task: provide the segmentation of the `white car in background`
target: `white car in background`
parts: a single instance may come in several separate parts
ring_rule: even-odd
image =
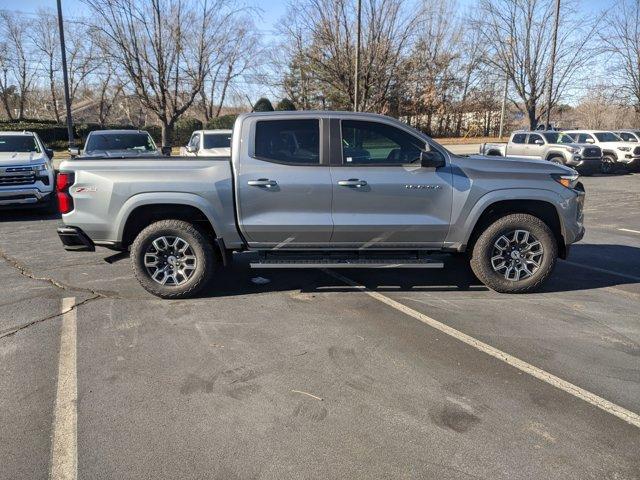
[[[15,207],[43,207],[48,208],[55,206],[54,193],[55,173],[52,163],[53,151],[47,148],[36,133],[25,131],[8,131],[0,133],[0,207],[6,206]]]
[[[231,156],[231,144],[232,130],[228,130],[200,130],[194,131],[187,145],[181,148],[180,154],[184,156]]]
[[[630,129],[628,130],[617,130],[613,132],[617,134],[617,135],[621,137],[624,141],[629,142],[633,142],[637,143],[640,142],[640,130],[636,130]]]
[[[629,170],[633,169],[637,169],[640,162],[640,148],[635,146],[630,142],[625,141],[617,134],[611,131],[593,130],[576,130],[562,132],[572,137],[578,143],[586,143],[596,145],[600,147],[602,151],[602,173],[612,173],[617,166],[622,166]]]

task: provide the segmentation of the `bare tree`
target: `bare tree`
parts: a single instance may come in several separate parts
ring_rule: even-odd
[[[29,30],[28,20],[5,10],[0,10],[0,32],[4,40],[2,47],[3,54],[0,58],[2,73],[0,77],[0,94],[9,119],[23,120],[24,116],[27,97],[32,87],[37,70],[30,51],[27,36],[25,32]],[[13,96],[16,101],[17,115],[13,115],[10,100]],[[12,86],[11,81],[15,82]]]
[[[288,81],[290,88],[296,83],[301,95],[305,97],[302,105],[315,98],[322,98],[335,108],[347,108],[354,103],[355,26],[356,10],[354,0],[306,0],[301,2],[290,3],[286,19],[281,23],[280,28],[293,50],[290,57]],[[389,108],[389,94],[392,90],[397,71],[410,44],[417,22],[415,15],[408,15],[401,0],[365,0],[362,7],[363,35],[361,51],[361,73],[360,84],[362,96],[359,100],[360,109],[383,112]],[[311,94],[308,89],[312,84],[317,90]]]
[[[608,14],[605,18],[606,25],[601,31],[601,39],[606,50],[617,63],[624,74],[621,80],[621,89],[623,93],[630,97],[638,113],[640,113],[640,0],[622,0],[613,8],[609,9]]]
[[[203,85],[211,47],[208,35],[212,28],[222,25],[228,15],[227,0],[84,0],[94,14],[95,28],[102,32],[111,42],[110,54],[123,69],[135,93],[144,107],[154,114],[162,125],[162,146],[171,146],[175,122],[194,102]]]
[[[547,84],[553,23],[553,0],[479,0],[479,9],[474,27],[481,32],[489,47],[489,55],[486,61],[509,78],[511,86],[518,99],[513,101],[517,107],[527,115],[531,129],[535,128],[546,109],[555,105],[569,86],[574,86],[579,72],[588,66],[588,61],[594,53],[590,43],[597,25],[597,19],[589,19],[577,14],[575,3],[563,1],[560,19],[560,26],[551,106],[543,105],[542,100]]]
[[[51,11],[44,9],[39,9],[36,17],[34,28],[29,30],[29,38],[34,46],[36,51],[40,53],[42,59],[40,63],[48,78],[50,99],[53,113],[54,120],[60,124],[61,119],[60,110],[58,104],[58,80],[57,75],[60,68],[60,46],[57,21],[55,15]]]

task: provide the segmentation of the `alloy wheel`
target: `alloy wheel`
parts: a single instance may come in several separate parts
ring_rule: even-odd
[[[197,261],[196,257],[190,244],[182,238],[175,236],[162,236],[153,240],[146,249],[144,256],[144,265],[151,279],[161,285],[177,286],[186,283],[195,272]]]
[[[518,229],[506,233],[499,236],[494,242],[491,257],[491,264],[494,271],[510,281],[520,281],[530,277],[540,268],[544,252],[541,242],[530,232],[522,229]]]

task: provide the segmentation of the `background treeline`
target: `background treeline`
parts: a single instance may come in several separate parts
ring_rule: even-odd
[[[253,109],[353,109],[356,102],[359,109],[398,117],[434,136],[495,136],[505,87],[508,101],[507,128],[534,126],[544,120],[550,107],[553,121],[567,127],[609,128],[640,125],[640,0],[622,0],[602,6],[602,11],[586,11],[579,1],[563,0],[551,104],[546,101],[553,21],[554,0],[479,0],[461,5],[449,0],[363,0],[359,99],[354,98],[356,47],[356,0],[293,0],[274,30],[260,29],[262,10],[230,0],[83,0],[84,9],[64,19],[72,110],[79,139],[91,129],[112,126],[148,129],[163,144],[183,144],[189,128],[229,128],[236,114]],[[0,9],[0,116],[14,128],[39,129],[49,141],[65,141],[66,131],[58,126],[65,118],[56,15],[52,9],[30,13]]]

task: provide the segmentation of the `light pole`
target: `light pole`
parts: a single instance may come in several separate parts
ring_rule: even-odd
[[[547,95],[547,101],[546,124],[545,129],[548,129],[550,124],[551,109],[554,72],[556,57],[557,36],[558,32],[559,24],[560,0],[555,0],[555,10],[554,27],[552,41],[552,49],[549,69],[549,73]]]
[[[69,90],[68,74],[67,70],[66,53],[64,35],[63,18],[62,13],[61,0],[57,0],[58,22],[61,50],[61,58],[63,74],[64,92],[66,108],[66,116],[68,136],[68,143],[70,149],[74,147],[73,122],[72,124],[71,108]]]
[[[501,107],[501,111],[499,131],[499,138],[503,138],[503,133],[505,120],[506,110],[506,105],[508,89],[508,84],[509,78],[508,73],[505,73],[505,81],[502,102]]]
[[[360,57],[361,35],[361,0],[358,0],[357,5],[357,24],[356,28],[357,32],[356,47],[355,76],[354,101],[354,110],[356,113],[359,109],[359,81]]]

